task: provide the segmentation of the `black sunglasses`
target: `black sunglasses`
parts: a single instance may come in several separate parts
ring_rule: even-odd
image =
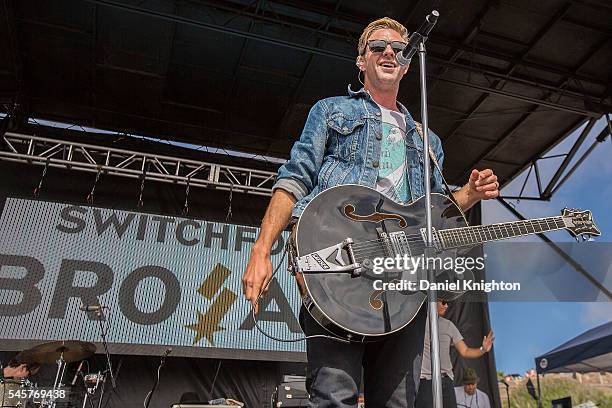
[[[388,44],[392,46],[391,47],[394,53],[397,53],[405,49],[406,43],[399,41],[374,40],[373,40],[367,40],[367,44],[371,52],[374,53],[384,52]]]
[[[448,302],[446,301],[441,301],[441,304],[444,306],[448,305]]]

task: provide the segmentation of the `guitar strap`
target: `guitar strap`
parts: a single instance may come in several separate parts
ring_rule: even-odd
[[[430,144],[428,150],[429,155],[435,167],[438,171],[441,177],[445,187],[447,194],[449,198],[458,208],[465,222],[469,227],[469,223],[465,214],[456,200],[453,195],[449,185],[446,180],[443,173],[435,154]],[[421,123],[415,121],[415,125],[417,132],[421,137],[424,142],[423,128]]]

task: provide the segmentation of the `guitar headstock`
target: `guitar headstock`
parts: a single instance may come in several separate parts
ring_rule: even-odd
[[[581,236],[585,239],[592,237],[601,235],[600,231],[595,224],[593,220],[591,211],[587,210],[571,209],[566,208],[562,210],[562,217],[566,227],[570,234],[576,238]]]

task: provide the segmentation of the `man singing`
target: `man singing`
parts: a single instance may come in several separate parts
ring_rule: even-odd
[[[312,107],[300,138],[293,146],[289,161],[280,168],[270,203],[263,219],[259,236],[251,251],[251,256],[243,277],[243,293],[256,309],[259,295],[272,277],[272,267],[270,257],[271,247],[293,217],[298,217],[314,196],[326,189],[343,184],[358,184],[374,188],[397,202],[405,204],[424,194],[422,161],[423,143],[415,122],[408,111],[397,99],[400,82],[409,67],[397,64],[396,54],[405,48],[408,35],[406,28],[395,20],[385,17],[370,23],[364,30],[359,40],[356,64],[363,77],[363,88],[357,91],[348,90],[348,95],[321,99]],[[374,407],[413,407],[419,379],[426,313],[426,307],[422,309],[409,325],[376,343],[346,344],[319,338],[307,340],[308,369],[307,384],[312,407],[356,407],[363,369],[364,388],[366,405]],[[473,170],[466,185],[453,194],[462,209],[466,210],[482,199],[495,198],[498,194],[497,178],[490,169]],[[325,332],[305,311],[302,316],[304,332],[309,335]],[[444,162],[440,139],[431,132],[431,147],[439,163]],[[435,171],[431,191],[442,192],[442,177]]]

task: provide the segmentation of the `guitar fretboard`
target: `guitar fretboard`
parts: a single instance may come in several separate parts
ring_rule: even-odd
[[[438,242],[445,248],[450,248],[474,245],[486,242],[533,234],[562,229],[566,226],[561,216],[557,216],[530,220],[525,220],[494,224],[482,226],[477,226],[440,230],[436,231]]]

